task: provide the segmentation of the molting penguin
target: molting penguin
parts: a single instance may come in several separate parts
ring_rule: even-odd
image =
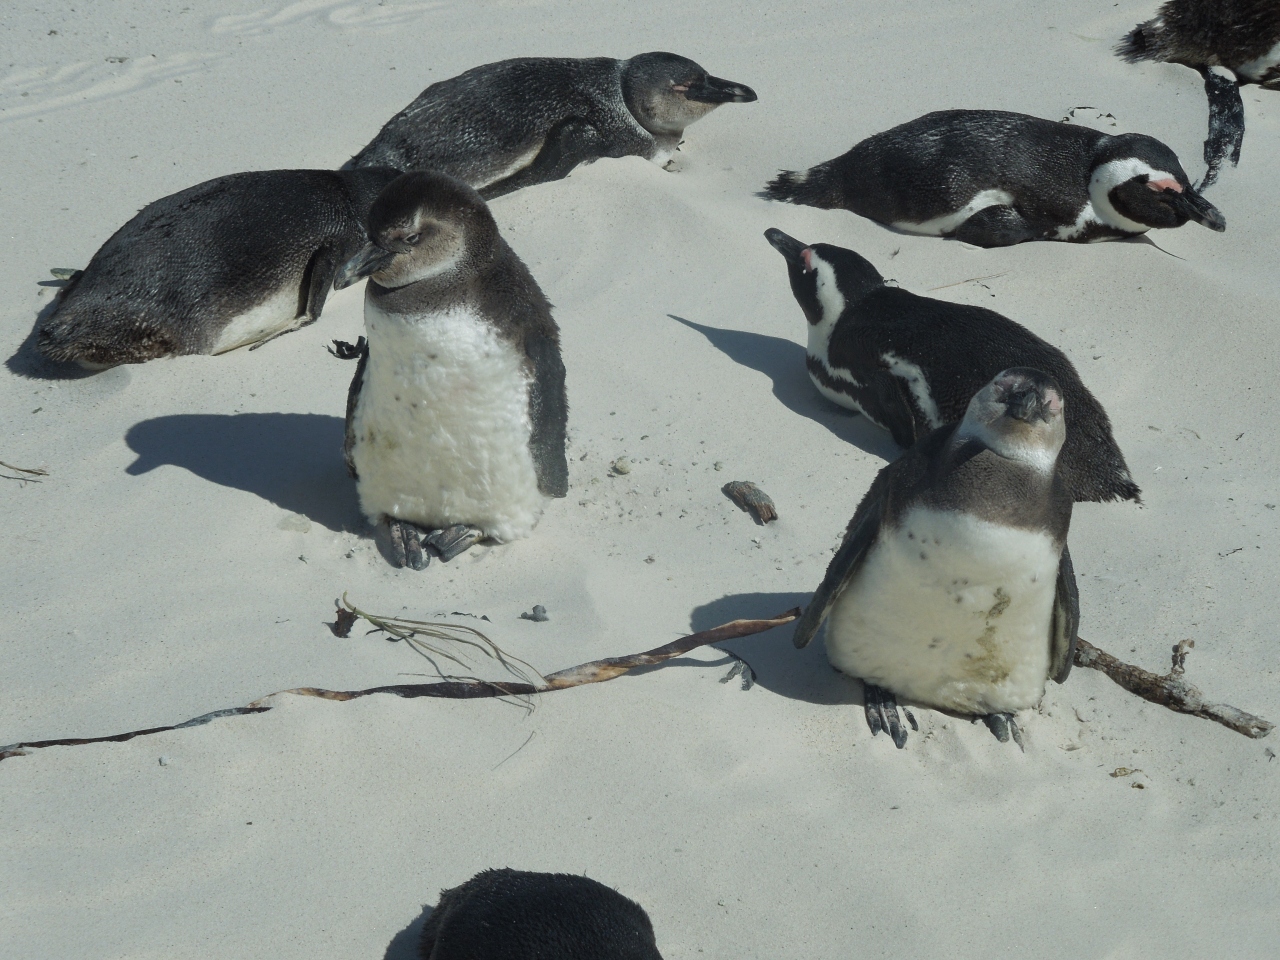
[[[284,170],[233,174],[211,180],[149,204],[104,243],[83,271],[73,272],[37,333],[37,348],[48,359],[96,369],[179,354],[219,354],[245,345],[255,345],[318,319],[338,267],[365,243],[364,220],[377,193],[397,175],[396,171],[372,168],[356,171]]]
[[[896,698],[984,719],[999,739],[1022,741],[1013,713],[1039,703],[1048,677],[1062,683],[1072,667],[1079,617],[1076,583],[1066,543],[1073,504],[1056,464],[1066,434],[1062,394],[1050,376],[1028,367],[1003,371],[973,397],[961,423],[937,429],[880,472],[856,512],[822,582],[798,624],[793,642],[806,647],[825,620],[827,658],[840,671],[864,681],[866,716],[874,734],[885,728],[900,749],[908,737],[898,715]]]
[[[1066,437],[1058,467],[1074,501],[1140,500],[1140,492],[1113,437],[1109,418],[1063,353],[1022,326],[991,310],[919,296],[887,283],[869,262],[851,250],[825,244],[808,246],[773,227],[764,235],[786,260],[791,288],[809,324],[807,367],[813,383],[824,396],[888,429],[898,445],[907,448],[933,429],[963,419],[973,395],[1005,367],[1030,366],[1054,376],[1066,402]]]
[[[1223,161],[1229,156],[1233,165],[1238,163],[1244,132],[1244,111],[1239,89],[1240,84],[1257,83],[1268,89],[1280,90],[1280,4],[1273,0],[1167,0],[1156,17],[1137,26],[1117,45],[1116,52],[1130,63],[1148,60],[1184,64],[1202,73],[1209,104],[1209,131],[1204,147],[1204,158],[1208,168],[1200,189],[1212,184]],[[1214,68],[1224,68],[1230,75],[1215,72]]]
[[[372,522],[388,521],[395,564],[421,570],[430,561],[424,543],[447,561],[484,537],[502,542],[529,536],[543,509],[544,496],[565,497],[567,490],[565,373],[552,309],[528,270],[500,235],[486,204],[472,188],[442,173],[414,171],[393,181],[373,203],[368,219],[369,244],[343,266],[334,284],[340,289],[367,275],[365,314],[367,338],[348,398],[345,451],[348,468],[356,479],[362,508]]]
[[[763,192],[770,199],[825,208],[843,208],[906,233],[950,237],[985,247],[1009,245],[1029,240],[1093,241],[1134,236],[1156,227],[1177,227],[1192,219],[1217,231],[1225,230],[1225,218],[1195,190],[1173,151],[1156,139],[1140,134],[1107,135],[1091,129],[1003,111],[953,110],[931,113],[860,142],[844,155],[800,173],[784,171]]]
[[[723,103],[755,101],[757,95],[747,86],[709,76],[696,62],[670,53],[653,52],[622,61],[608,58],[519,58],[480,66],[431,86],[389,122],[351,162],[355,167],[388,166],[404,170],[437,169],[463,180],[491,199],[530,185],[564,178],[576,165],[603,157],[640,156],[664,165],[679,146],[685,128]]]
[[[424,925],[419,946],[420,960],[541,960],[548,957],[581,960],[661,960],[651,922],[643,907],[605,885],[583,876],[498,869],[483,871],[458,887],[442,891],[439,902]]]

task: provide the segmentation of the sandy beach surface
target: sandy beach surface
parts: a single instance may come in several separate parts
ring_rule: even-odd
[[[0,368],[0,461],[49,471],[39,484],[0,480],[0,742],[96,736],[173,723],[299,685],[350,689],[430,678],[432,666],[401,642],[330,634],[334,598],[345,593],[364,610],[469,623],[543,671],[648,648],[733,618],[771,615],[808,601],[860,496],[895,448],[885,434],[819,398],[803,370],[805,325],[765,228],[854,248],[909,290],[1000,310],[1065,350],[1109,413],[1146,505],[1078,505],[1070,539],[1082,599],[1081,635],[1121,658],[1164,673],[1173,643],[1194,638],[1186,676],[1210,697],[1279,720],[1276,583],[1280,580],[1280,427],[1276,415],[1280,96],[1245,87],[1244,157],[1208,194],[1229,220],[1224,235],[1192,225],[1138,242],[982,249],[893,233],[851,214],[767,203],[754,195],[779,168],[805,168],[878,131],[938,108],[998,108],[1160,137],[1198,179],[1206,108],[1200,78],[1185,67],[1123,64],[1110,49],[1155,0],[744,3],[432,2],[49,0],[0,9],[0,280],[5,357],[16,351],[53,295],[48,268],[78,267],[143,204],[208,178],[241,170],[339,166],[427,84],[512,55],[617,56],[671,49],[758,91],[758,103],[726,106],[689,129],[674,173],[637,158],[602,161],[493,203],[496,221],[556,307],[568,373],[571,487],[527,541],[479,549],[420,573],[388,566],[341,464],[342,413],[352,368],[324,348],[362,331],[362,287],[333,294],[321,322],[251,352],[158,361],[73,380],[38,379]],[[436,893],[491,865],[589,874],[646,906],[665,957],[1263,958],[1275,956],[1280,923],[1280,746],[1138,700],[1095,671],[1078,669],[1023,718],[1027,752],[996,741],[984,726],[925,709],[905,751],[866,729],[859,685],[832,672],[820,644],[796,652],[787,627],[723,645],[750,661],[758,684],[718,683],[733,661],[711,647],[607,684],[550,694],[532,704],[371,697],[346,704],[283,696],[272,711],[116,744],[50,748],[0,762],[0,955],[17,958],[404,958]],[[719,492],[735,479],[756,481],[776,502],[781,519],[760,528]],[[543,603],[548,623],[517,619]]]

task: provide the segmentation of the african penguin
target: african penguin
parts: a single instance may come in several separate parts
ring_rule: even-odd
[[[288,170],[238,173],[211,180],[149,204],[106,241],[82,271],[75,271],[37,333],[37,348],[47,359],[98,369],[178,354],[217,354],[262,342],[318,319],[337,268],[365,243],[364,220],[377,193],[398,175],[394,170],[370,168],[356,171]]]
[[[395,565],[422,569],[430,561],[423,545],[433,548],[446,562],[484,537],[503,542],[529,536],[541,514],[545,497],[565,497],[567,490],[565,373],[552,309],[529,271],[500,235],[486,204],[471,187],[445,174],[425,170],[399,176],[375,200],[368,215],[369,244],[342,267],[334,284],[340,289],[368,276],[365,298],[366,345],[349,392],[345,448],[347,465],[356,481],[362,509],[373,523],[388,522]]]
[[[1268,89],[1280,90],[1280,3],[1275,0],[1167,0],[1154,18],[1135,27],[1118,45],[1115,52],[1130,63],[1148,60],[1183,64],[1201,73],[1209,103],[1209,128],[1203,155],[1208,168],[1200,189],[1213,183],[1224,160],[1229,157],[1233,165],[1238,164],[1244,133],[1244,108],[1238,86],[1255,82]]]
[[[661,960],[651,922],[642,906],[597,881],[583,876],[498,869],[482,871],[460,886],[442,891],[438,903],[423,926],[418,952],[421,960],[558,960]]]
[[[350,161],[353,166],[390,166],[403,170],[438,169],[471,184],[488,200],[530,185],[564,178],[576,165],[605,157],[640,156],[665,165],[679,146],[685,128],[723,103],[756,101],[756,94],[747,86],[709,76],[696,62],[673,54],[653,51],[621,61],[609,58],[519,58],[483,65],[429,87],[383,127],[377,137]]]
[[[1003,246],[1030,240],[1088,242],[1139,235],[1154,227],[1176,227],[1192,219],[1219,232],[1226,228],[1222,214],[1195,190],[1172,150],[1153,138],[1139,134],[1108,135],[1091,129],[1003,111],[949,110],[929,114],[864,140],[845,154],[803,172],[782,172],[764,191],[766,198],[825,208],[843,208],[903,232],[954,238],[984,247]]]
[[[1079,615],[1075,578],[1066,544],[1073,502],[1056,465],[1066,435],[1063,394],[1051,376],[1030,368],[1012,368],[998,374],[973,397],[961,422],[937,429],[880,472],[855,513],[822,582],[796,627],[795,646],[806,646],[826,620],[826,651],[835,669],[864,681],[866,716],[874,734],[885,728],[900,749],[908,737],[897,712],[896,698],[984,719],[999,739],[1022,739],[1013,715],[1040,702],[1048,677],[1062,683],[1072,667]]]
[[[1064,393],[1067,433],[1058,468],[1074,501],[1140,500],[1140,491],[1112,434],[1108,414],[1081,381],[1072,363],[1062,352],[1017,323],[991,310],[924,297],[889,284],[869,262],[851,250],[826,244],[806,245],[775,228],[765,231],[766,238],[785,258],[792,290],[808,322],[807,369],[814,384],[825,397],[864,416],[892,433],[894,441],[905,449],[937,427],[961,420],[973,395],[1003,368],[1029,365],[1053,376]]]

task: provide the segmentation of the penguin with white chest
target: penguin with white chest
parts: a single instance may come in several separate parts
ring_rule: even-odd
[[[238,173],[210,180],[147,205],[103,244],[83,271],[72,271],[52,313],[43,319],[37,332],[37,350],[50,361],[76,363],[91,370],[182,354],[220,354],[246,345],[251,347],[317,320],[339,266],[364,245],[364,220],[376,195],[399,174],[394,170],[371,168],[357,171],[285,170]]]
[[[438,902],[422,929],[418,954],[421,960],[563,960],[662,960],[650,919],[641,905],[590,877],[493,868],[481,872],[459,886],[442,891]]]
[[[744,85],[711,76],[696,62],[671,53],[650,52],[623,61],[610,58],[519,58],[483,65],[429,87],[383,127],[377,136],[350,162],[354,167],[389,166],[404,170],[437,169],[465,181],[490,200],[527,186],[565,178],[575,166],[604,157],[640,156],[664,166],[680,145],[684,129],[723,103],[756,101],[756,93]]]
[[[808,322],[807,367],[812,382],[825,397],[864,416],[891,433],[895,442],[905,449],[935,428],[962,420],[972,396],[1004,368],[1030,366],[1052,375],[1063,391],[1067,434],[1058,465],[1074,501],[1140,500],[1140,491],[1114,438],[1109,417],[1062,352],[1017,323],[991,310],[919,296],[886,282],[872,264],[853,251],[828,244],[807,245],[772,227],[764,235],[786,260],[791,289]]]
[[[844,540],[797,626],[795,646],[806,647],[825,620],[827,657],[837,670],[864,681],[866,712],[873,734],[886,729],[900,749],[908,737],[897,710],[897,698],[984,720],[1000,740],[1022,740],[1013,714],[1039,703],[1048,677],[1062,683],[1072,667],[1079,617],[1078,594],[1066,544],[1073,502],[1058,471],[1058,458],[1066,433],[1061,390],[1050,376],[1028,367],[1003,371],[973,397],[962,422],[936,430],[879,473],[848,526]]]
[[[1238,164],[1245,126],[1244,109],[1239,87],[1245,84],[1257,84],[1266,89],[1280,90],[1280,4],[1274,0],[1166,0],[1155,18],[1137,25],[1118,45],[1115,52],[1131,63],[1150,61],[1177,63],[1196,69],[1203,77],[1209,105],[1208,133],[1204,146],[1204,159],[1208,168],[1200,189],[1213,183],[1224,160]]]
[[[845,209],[905,233],[953,238],[984,247],[1005,246],[1032,240],[1087,242],[1138,236],[1153,228],[1174,228],[1193,220],[1219,232],[1225,229],[1225,218],[1192,185],[1174,152],[1160,141],[1141,134],[1108,135],[1088,128],[1003,111],[949,110],[929,114],[866,139],[841,156],[802,172],[784,171],[764,189],[766,198],[827,209]]]
[[[504,542],[530,536],[548,498],[567,494],[565,370],[560,356],[559,333],[548,303],[529,271],[500,235],[486,204],[472,188],[442,173],[414,171],[393,181],[374,202],[368,217],[369,244],[343,267],[335,284],[340,289],[366,276],[365,314],[367,338],[348,398],[345,450],[347,466],[356,479],[362,510],[374,523],[388,523],[395,565],[422,569],[429,561],[429,547],[447,561],[483,538]]]

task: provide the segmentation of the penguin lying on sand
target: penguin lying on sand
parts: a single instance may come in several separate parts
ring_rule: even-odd
[[[1223,215],[1195,190],[1173,151],[1153,138],[1139,134],[1109,135],[1083,127],[1003,111],[949,110],[929,114],[864,140],[845,154],[803,172],[783,171],[764,191],[766,198],[829,209],[842,208],[907,233],[954,238],[985,247],[1004,246],[1031,240],[1087,242],[1134,236],[1156,227],[1177,227],[1192,219],[1218,232],[1226,229]]]
[[[764,235],[786,260],[791,288],[809,323],[806,367],[814,384],[824,396],[890,430],[895,442],[906,449],[934,428],[961,420],[972,398],[997,372],[1012,366],[1031,366],[1052,375],[1063,390],[1067,435],[1058,467],[1074,501],[1140,500],[1140,492],[1113,437],[1109,418],[1064,354],[1022,326],[990,310],[923,297],[889,284],[867,260],[850,250],[826,244],[808,246],[773,227]]]
[[[1013,714],[1039,703],[1048,677],[1062,683],[1072,667],[1079,617],[1077,588],[1066,544],[1073,503],[1056,465],[1066,432],[1061,391],[1050,376],[1028,367],[1003,371],[974,396],[961,423],[937,429],[880,472],[856,512],[822,582],[796,627],[794,645],[806,647],[825,620],[827,657],[837,670],[864,681],[866,715],[873,734],[886,729],[900,749],[908,738],[897,711],[896,698],[983,719],[1001,741],[1022,740]]]
[[[442,891],[438,903],[423,927],[419,947],[420,960],[561,960],[661,960],[651,922],[643,907],[607,886],[583,876],[498,869],[483,871],[458,887]]]
[[[680,144],[685,128],[723,103],[755,101],[757,95],[747,86],[709,76],[696,62],[670,53],[653,52],[622,61],[609,58],[519,58],[480,66],[431,86],[389,122],[351,162],[355,167],[388,166],[404,170],[437,169],[467,182],[489,200],[530,185],[561,179],[579,164],[605,157],[640,156],[665,165]]]
[[[486,204],[472,188],[442,173],[414,171],[393,181],[373,203],[368,219],[369,244],[342,267],[334,285],[341,289],[366,276],[365,315],[367,338],[348,397],[345,450],[347,465],[357,482],[362,509],[372,522],[388,521],[395,565],[422,569],[430,561],[424,543],[447,561],[485,537],[502,542],[529,536],[542,511],[545,497],[565,497],[567,490],[565,370],[560,356],[559,333],[548,303],[529,271],[500,235]]]
[[[1209,128],[1203,155],[1208,168],[1200,189],[1213,183],[1223,161],[1229,156],[1233,165],[1238,164],[1244,132],[1244,109],[1238,86],[1254,82],[1268,89],[1280,90],[1280,3],[1275,0],[1166,0],[1156,17],[1137,26],[1117,45],[1116,52],[1130,63],[1150,60],[1184,64],[1202,73],[1209,104]],[[1213,72],[1213,67],[1226,68],[1233,76]]]
[[[72,272],[52,312],[37,332],[37,348],[47,359],[98,369],[178,354],[216,354],[267,340],[318,319],[337,268],[364,244],[364,219],[377,193],[398,174],[392,170],[371,168],[356,171],[284,170],[233,174],[211,180],[149,204],[104,243],[83,271]]]

